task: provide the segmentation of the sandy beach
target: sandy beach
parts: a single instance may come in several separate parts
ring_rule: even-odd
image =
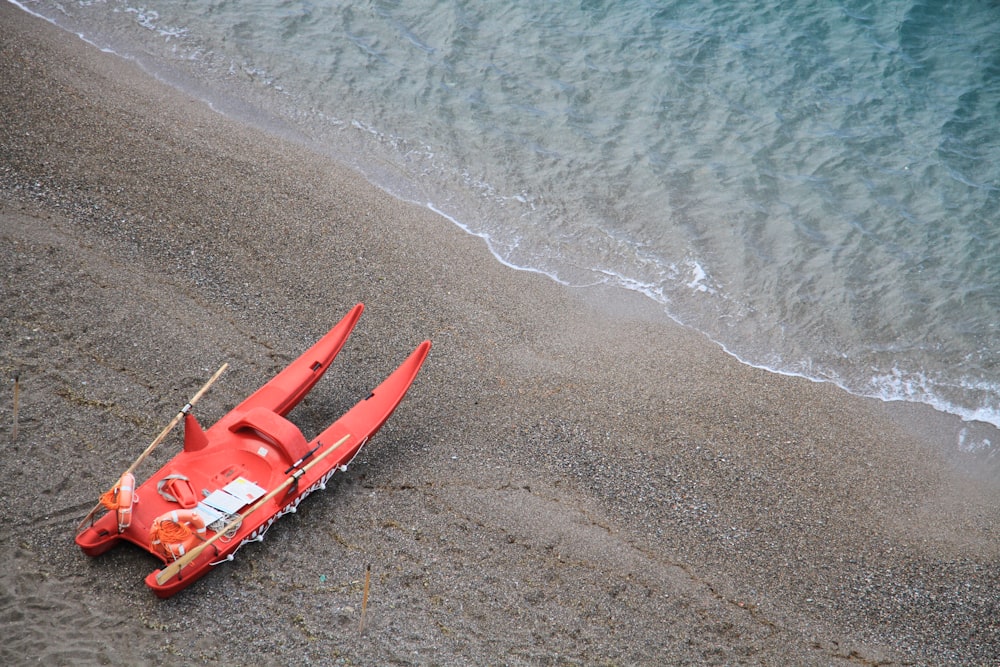
[[[565,288],[540,275],[506,268],[476,239],[430,211],[392,199],[355,173],[303,146],[215,113],[202,102],[10,4],[0,2],[0,299],[0,475],[2,664],[441,665],[987,665],[1000,663],[1000,464],[989,449],[963,452],[957,445],[961,423],[928,410],[852,397],[835,387],[742,366],[699,334],[675,324],[640,296],[610,290]],[[359,301],[367,306],[361,322],[329,374],[291,416],[309,437],[362,397],[426,337],[435,345],[403,405],[344,475],[204,579],[170,600],[157,600],[142,582],[158,562],[128,546],[90,560],[73,543],[74,529],[90,507],[224,361],[232,366],[194,411],[206,427],[287,364]],[[149,475],[181,447],[178,428],[137,473]],[[359,629],[365,569],[373,573],[364,630]]]

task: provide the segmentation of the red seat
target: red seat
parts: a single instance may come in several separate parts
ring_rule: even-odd
[[[259,407],[250,410],[229,427],[232,432],[236,433],[242,430],[250,430],[258,437],[270,444],[283,453],[290,464],[297,461],[308,452],[308,443],[299,428],[285,418],[266,408]]]

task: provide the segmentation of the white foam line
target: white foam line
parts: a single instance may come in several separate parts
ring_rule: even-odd
[[[570,286],[570,283],[561,279],[554,274],[537,268],[520,266],[512,263],[500,255],[495,249],[490,234],[483,232],[476,232],[472,230],[466,225],[450,215],[440,210],[431,202],[427,202],[423,205],[430,210],[448,220],[470,235],[477,237],[483,240],[491,253],[502,265],[515,270],[536,273],[543,275],[564,286]]]
[[[76,35],[79,39],[103,52],[115,55],[121,57],[125,57],[109,48],[98,44],[92,41],[83,33],[71,31],[63,26],[53,19],[43,15],[37,12],[33,11],[17,0],[6,0],[11,4],[17,7],[23,11],[35,17],[39,18],[68,33]]]
[[[98,44],[90,39],[83,33],[70,30],[53,19],[33,11],[17,0],[6,0],[11,4],[31,15],[43,20],[63,31],[74,35],[87,44],[103,52],[123,59],[135,64],[145,73],[165,85],[175,90],[180,90],[199,101],[212,111],[223,116],[233,116],[239,118],[234,114],[230,114],[219,108],[217,104],[207,97],[188,87],[175,83],[156,70],[146,66],[138,58],[116,51],[109,47]]]
[[[816,383],[830,383],[851,395],[877,400],[887,403],[917,403],[929,406],[937,411],[957,417],[964,422],[981,422],[1000,428],[1000,419],[995,412],[982,409],[973,409],[957,406],[936,396],[931,392],[907,396],[901,395],[892,395],[884,391],[866,391],[850,388],[839,379],[832,376],[808,375],[800,372],[778,369],[766,365],[748,361],[732,351],[724,344],[705,335],[707,338],[717,345],[728,355],[747,366],[782,376],[800,378]]]
[[[886,402],[921,403],[941,412],[955,416],[966,422],[984,422],[1000,428],[1000,421],[995,414],[984,414],[984,410],[973,410],[956,406],[929,393],[921,395],[905,396],[849,388],[841,379],[831,375],[825,375],[821,372],[811,375],[796,371],[779,369],[763,364],[749,361],[733,351],[725,344],[713,338],[707,333],[689,325],[669,311],[669,299],[658,290],[652,290],[650,285],[624,277],[616,272],[602,270],[598,272],[612,277],[621,288],[641,294],[662,305],[667,316],[680,325],[700,332],[711,342],[717,345],[726,354],[741,364],[781,376],[799,378],[818,384],[829,383],[851,395]],[[470,235],[483,239],[491,253],[503,265],[516,270],[540,273],[565,286],[572,285],[549,272],[534,268],[515,265],[498,254],[494,248],[489,234],[472,230],[467,226],[428,202],[424,206],[448,220]],[[702,282],[706,276],[701,267],[696,264],[694,268],[695,280],[686,286],[699,291],[715,292]]]
[[[707,333],[686,323],[670,311],[668,297],[659,290],[653,290],[650,285],[626,277],[616,272],[605,270],[599,270],[603,274],[613,278],[619,287],[644,295],[662,306],[667,317],[682,326],[699,332],[709,341],[717,346],[727,355],[746,366],[781,376],[799,378],[818,384],[830,383],[850,395],[877,400],[887,403],[917,403],[926,405],[937,411],[957,417],[967,423],[977,422],[984,423],[1000,428],[1000,413],[982,408],[976,409],[957,406],[934,395],[932,390],[907,395],[890,393],[891,387],[886,383],[881,383],[874,389],[867,391],[847,386],[842,379],[821,370],[810,375],[797,371],[781,369],[747,360]],[[698,279],[686,286],[696,289],[705,286]]]

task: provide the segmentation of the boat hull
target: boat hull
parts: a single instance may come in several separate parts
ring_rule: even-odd
[[[218,511],[216,530],[238,516],[243,516],[238,528],[227,537],[218,537],[174,576],[164,579],[159,568],[146,577],[146,583],[160,598],[168,598],[198,580],[249,542],[259,540],[279,517],[294,511],[309,494],[324,487],[332,476],[346,467],[395,410],[413,382],[430,349],[430,341],[424,341],[382,383],[315,438],[307,442],[298,427],[285,417],[323,375],[343,346],[364,308],[360,303],[342,321],[300,357],[207,430],[202,430],[193,415],[186,415],[184,449],[137,488],[130,526],[121,531],[114,511],[103,515],[76,535],[76,542],[88,556],[99,556],[121,542],[131,542],[170,564],[177,554],[165,554],[152,544],[151,531],[157,519],[174,510],[193,510],[210,518]],[[270,495],[293,476],[298,478],[284,490]],[[215,536],[214,530],[208,529],[205,540]],[[220,495],[227,499],[225,505],[217,502]],[[242,503],[237,509],[233,497]],[[240,496],[249,487],[250,495]]]

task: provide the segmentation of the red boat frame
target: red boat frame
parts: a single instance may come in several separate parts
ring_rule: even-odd
[[[285,417],[316,384],[340,352],[365,307],[358,303],[344,318],[306,352],[208,429],[204,431],[190,412],[185,415],[184,449],[136,489],[131,524],[120,533],[116,512],[108,512],[80,531],[74,540],[89,557],[101,555],[125,539],[159,557],[166,564],[173,562],[152,547],[150,533],[154,520],[172,510],[189,507],[241,477],[265,491],[273,491],[294,476],[298,476],[285,492],[276,494],[247,515],[231,537],[216,537],[209,531],[212,541],[198,556],[165,581],[159,568],[144,579],[158,597],[168,598],[211,571],[213,566],[231,559],[237,550],[248,542],[263,539],[263,534],[282,515],[295,511],[301,501],[315,490],[323,489],[332,475],[347,466],[396,409],[414,380],[432,345],[426,340],[372,392],[308,443],[299,428]],[[323,450],[347,436],[346,440],[327,455]],[[173,493],[160,493],[167,484]]]

